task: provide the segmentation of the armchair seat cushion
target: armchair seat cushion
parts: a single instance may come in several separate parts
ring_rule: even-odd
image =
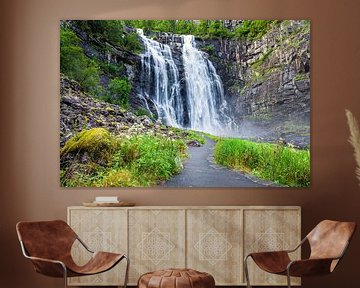
[[[279,274],[286,274],[286,270],[288,265],[291,261],[287,252],[285,251],[276,251],[272,252],[265,252],[251,253],[250,255],[257,265],[262,269],[270,273]]]
[[[122,260],[124,256],[123,254],[112,253],[108,252],[95,252],[90,259],[85,265],[81,266],[76,265],[72,260],[69,262],[65,263],[68,269],[69,269],[68,273],[68,277],[78,276],[83,275],[90,275],[99,273],[104,272],[110,269],[115,266],[118,262]]]

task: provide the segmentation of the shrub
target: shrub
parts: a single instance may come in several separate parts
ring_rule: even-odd
[[[168,32],[179,34],[190,34],[201,37],[219,37],[223,38],[227,37],[229,38],[233,37],[233,33],[226,28],[224,26],[220,20],[202,20],[198,21],[190,20],[130,20],[125,22],[126,24],[133,27],[142,28],[146,34],[151,31]]]
[[[134,33],[130,33],[126,32],[124,28],[127,21],[119,20],[75,20],[74,23],[78,28],[84,31],[89,35],[94,38],[102,40],[107,42],[126,50],[136,53],[141,51],[141,47],[138,36]]]
[[[216,162],[220,164],[243,171],[251,173],[258,177],[276,182],[284,185],[296,187],[308,187],[310,184],[310,151],[306,150],[298,150],[280,145],[265,143],[256,143],[249,141],[238,139],[223,139],[218,141],[215,147],[214,156]]]
[[[134,114],[137,116],[146,116],[150,118],[150,119],[154,119],[154,115],[146,109],[141,107],[139,108],[138,109],[134,111]]]
[[[277,21],[269,20],[244,20],[240,26],[235,29],[235,35],[239,38],[245,38],[251,40],[257,39],[262,37],[262,36],[268,32],[271,27],[271,24],[276,23],[277,23]]]
[[[120,106],[124,108],[128,108],[129,106],[129,95],[132,88],[132,87],[128,79],[124,78],[120,79],[119,78],[115,78],[110,81],[108,88],[109,88],[109,97],[108,102],[119,105]]]
[[[230,33],[228,29],[227,29],[223,26],[222,21],[218,20],[211,20],[209,26],[207,30],[207,36],[212,37],[226,38],[226,37],[230,36],[229,33]]]
[[[215,52],[216,51],[214,46],[211,44],[206,44],[208,45],[203,45],[205,46],[201,47],[201,50],[209,54],[209,55],[213,55]]]
[[[130,187],[137,186],[139,185],[137,181],[134,178],[130,171],[123,169],[119,169],[121,170],[112,170],[102,178],[97,183],[96,181],[95,186],[102,187]]]
[[[60,33],[60,71],[69,77],[77,81],[82,87],[85,91],[90,93],[94,95],[99,91],[100,83],[100,69],[94,60],[92,60],[85,56],[83,49],[80,46],[80,40],[73,31],[69,29],[61,28]]]

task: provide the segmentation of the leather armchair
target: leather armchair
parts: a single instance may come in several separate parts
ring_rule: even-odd
[[[267,272],[287,276],[288,287],[291,288],[291,276],[300,277],[329,274],[332,273],[345,253],[356,228],[355,222],[341,222],[328,220],[324,220],[317,225],[301,242],[298,246],[291,250],[250,253],[244,258],[244,269],[247,287],[251,287],[249,277],[247,262],[248,258],[252,258],[259,268]],[[295,251],[303,245],[307,240],[309,242],[311,253],[309,259],[291,260],[289,254]]]
[[[109,270],[116,266],[124,258],[127,262],[124,286],[126,288],[128,276],[129,260],[125,254],[121,254],[106,252],[95,252],[91,251],[66,222],[59,220],[53,221],[27,222],[21,222],[17,223],[16,228],[22,251],[24,256],[31,260],[36,272],[47,276],[64,278],[64,286],[67,287],[67,277],[74,277],[91,275],[101,273]],[[78,266],[74,261],[71,255],[71,247],[75,241],[79,241],[91,255],[90,259],[84,266]]]

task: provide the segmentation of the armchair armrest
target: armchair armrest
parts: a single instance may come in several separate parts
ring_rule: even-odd
[[[288,264],[287,269],[288,274],[292,276],[307,276],[324,274],[328,274],[332,272],[336,267],[338,263],[341,259],[345,253],[346,249],[349,244],[348,240],[343,250],[340,255],[336,257],[322,258],[315,258],[292,261]]]
[[[307,241],[307,237],[303,238],[299,244],[294,248],[293,249],[285,250],[286,252],[290,253],[294,252],[299,248]]]
[[[283,255],[294,252],[298,249],[304,244],[307,239],[306,237],[301,240],[301,241],[295,248],[286,250],[271,251],[257,252],[253,252],[248,254],[245,258],[245,259],[251,256],[252,257],[254,256],[252,255],[257,255],[261,254],[270,256],[274,255],[275,256]]]
[[[22,241],[20,241],[20,243],[22,250],[23,254],[26,258],[31,260],[35,268],[35,271],[41,274],[53,277],[66,277],[67,273],[67,269],[65,264],[61,261],[53,259],[48,259],[39,257],[29,256],[27,252]]]
[[[67,275],[67,270],[66,265],[62,262],[58,260],[49,259],[37,257],[27,256],[26,258],[30,259],[35,267],[35,271],[46,276],[57,277],[61,278]]]

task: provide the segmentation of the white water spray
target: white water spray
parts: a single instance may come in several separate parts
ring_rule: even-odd
[[[222,82],[213,65],[207,58],[207,54],[197,49],[194,37],[193,35],[186,35],[182,36],[182,61],[184,65],[186,94],[181,95],[180,90],[179,71],[174,61],[170,46],[155,41],[146,37],[141,29],[136,30],[143,41],[145,48],[145,52],[141,55],[142,71],[142,76],[144,81],[143,94],[152,99],[155,103],[160,120],[167,125],[202,131],[217,135],[229,133],[232,123],[231,118],[227,116],[227,105],[225,100]]]

